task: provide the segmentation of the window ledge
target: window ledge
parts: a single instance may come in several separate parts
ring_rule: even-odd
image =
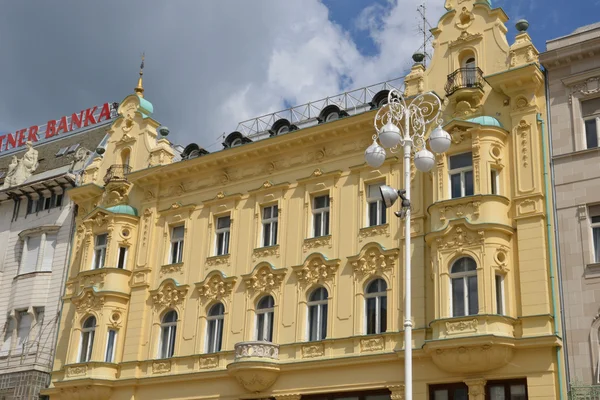
[[[584,275],[585,279],[587,279],[600,278],[600,263],[590,263],[592,264],[587,264],[585,267]]]
[[[305,252],[306,252],[310,249],[314,248],[327,247],[331,248],[332,246],[332,236],[330,235],[326,235],[328,236],[323,236],[311,238],[304,239],[303,250]]]
[[[127,269],[112,267],[104,267],[95,269],[87,270],[86,270],[79,272],[78,276],[89,276],[100,275],[108,273],[115,274],[131,275],[132,271]]]
[[[258,259],[275,256],[275,257],[279,257],[280,255],[280,247],[278,243],[277,245],[261,247],[259,248],[255,248],[253,251],[253,261],[256,261]]]
[[[181,273],[183,269],[183,263],[181,262],[179,263],[174,263],[162,265],[160,268],[160,274],[161,276],[166,274],[173,273]]]
[[[214,256],[206,258],[206,267],[217,267],[221,265],[225,265],[229,266],[230,264],[230,258],[231,260],[230,254],[226,254],[224,255]]]
[[[23,273],[18,275],[14,277],[14,280],[25,279],[29,277],[40,275],[52,274],[52,271],[32,271],[34,272]]]
[[[375,236],[384,236],[389,237],[390,233],[389,224],[383,224],[381,225],[377,225],[366,227],[364,227],[359,230],[359,240],[362,241],[362,239]]]

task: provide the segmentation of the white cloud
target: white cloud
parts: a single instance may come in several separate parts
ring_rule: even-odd
[[[40,3],[35,14],[18,2],[10,2],[0,15],[0,36],[12,38],[0,42],[0,52],[5,59],[0,65],[0,87],[4,88],[0,101],[0,118],[5,124],[0,129],[10,131],[45,121],[106,101],[119,101],[128,94],[136,83],[140,52],[146,52],[145,86],[147,99],[154,103],[156,119],[171,128],[172,140],[184,144],[194,141],[205,147],[219,141],[219,134],[233,132],[239,121],[282,109],[286,104],[299,104],[400,76],[411,63],[410,56],[419,46],[416,8],[423,0],[390,0],[383,6],[370,6],[352,18],[358,28],[375,43],[376,52],[369,56],[361,54],[348,31],[331,21],[327,7],[318,0],[237,0],[164,2],[156,0],[81,2],[61,0],[50,4]],[[443,0],[427,0],[430,22],[434,27],[443,11]]]

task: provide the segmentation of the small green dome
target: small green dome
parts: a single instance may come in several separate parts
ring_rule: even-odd
[[[501,128],[503,128],[502,124],[495,118],[490,116],[480,116],[475,118],[467,119],[466,121],[482,125],[489,126],[495,126]]]
[[[139,100],[140,108],[140,110],[145,117],[149,116],[153,114],[153,105],[149,101],[142,97],[138,96]]]
[[[129,205],[128,205],[120,204],[122,205],[118,205],[106,208],[106,210],[116,214],[123,214],[135,216],[137,217],[138,215],[137,209]]]

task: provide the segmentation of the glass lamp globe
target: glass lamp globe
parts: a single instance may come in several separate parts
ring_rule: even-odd
[[[381,144],[384,148],[392,148],[398,145],[401,139],[400,130],[394,123],[388,122],[383,126],[379,132],[378,137]]]
[[[379,145],[375,140],[373,144],[368,147],[365,152],[365,159],[368,165],[373,168],[377,168],[381,166],[384,162],[386,157],[386,152],[384,148]]]
[[[448,132],[447,132],[440,126],[436,127],[430,135],[429,140],[430,148],[436,153],[443,153],[447,151],[450,147],[451,143],[451,138]]]
[[[430,171],[433,166],[435,161],[433,153],[426,149],[424,149],[417,152],[414,157],[414,163],[416,167],[419,171],[426,172]]]

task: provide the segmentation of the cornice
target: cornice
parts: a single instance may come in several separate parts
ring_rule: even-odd
[[[226,194],[222,191],[219,191],[214,198],[209,199],[202,201],[203,205],[208,206],[224,203],[228,201],[235,201],[239,200],[243,198],[243,196],[241,193],[231,194]]]
[[[297,183],[308,183],[317,180],[332,178],[336,178],[342,175],[342,170],[337,170],[328,172],[324,172],[321,168],[316,168],[311,175],[306,177],[297,179]]]
[[[581,42],[568,45],[548,51],[540,54],[540,62],[548,69],[559,68],[574,63],[581,62],[586,58],[591,58],[595,56],[600,57],[600,37],[598,37]]]
[[[584,72],[573,74],[561,80],[564,85],[568,87],[572,86],[576,84],[581,83],[591,78],[595,78],[600,76],[600,68],[594,68]],[[600,54],[599,57],[600,59]]]
[[[290,183],[286,182],[275,184],[271,181],[270,180],[266,180],[261,186],[255,189],[252,189],[248,190],[248,193],[256,194],[261,193],[272,191],[281,190],[286,190],[290,187]]]

